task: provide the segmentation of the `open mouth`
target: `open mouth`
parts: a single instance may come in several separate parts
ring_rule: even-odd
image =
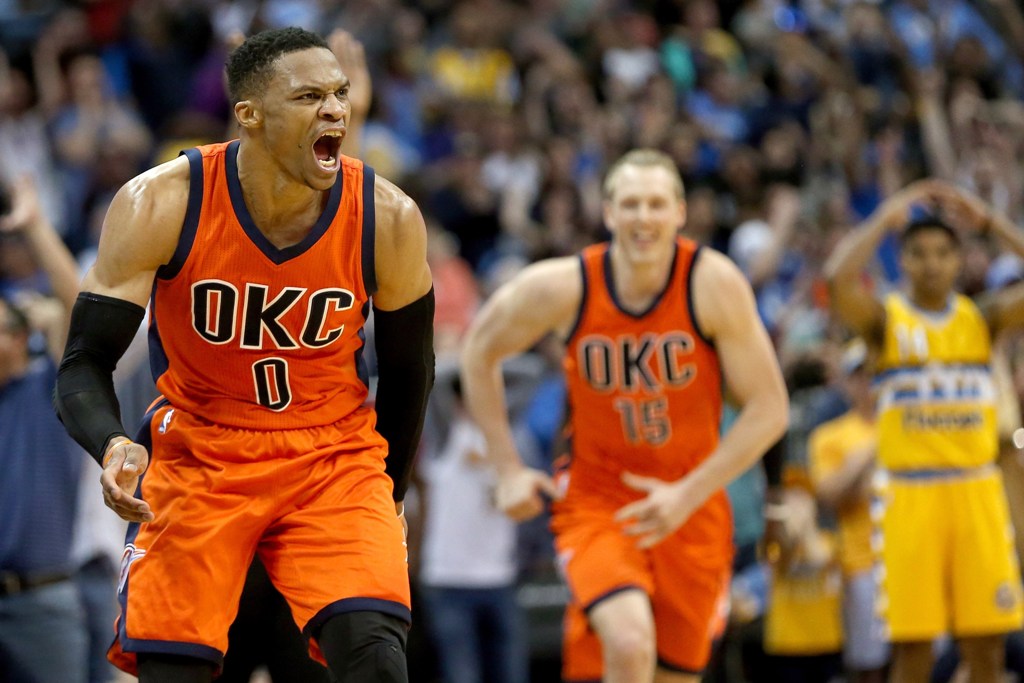
[[[338,169],[340,160],[340,148],[342,140],[342,132],[338,130],[330,130],[321,135],[313,144],[313,151],[318,164],[323,169],[329,171],[334,171]]]

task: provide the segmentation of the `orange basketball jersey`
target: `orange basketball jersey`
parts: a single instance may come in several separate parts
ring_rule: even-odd
[[[581,252],[584,286],[578,321],[569,338],[563,365],[568,385],[571,464],[566,503],[579,496],[618,505],[639,495],[620,482],[623,471],[670,480],[678,480],[704,460],[717,447],[722,404],[721,377],[717,354],[695,322],[691,297],[692,271],[700,247],[690,240],[679,238],[666,288],[642,314],[626,311],[617,300],[608,244],[595,245]],[[729,526],[729,509],[724,494],[711,498],[708,522]],[[712,531],[721,536],[722,526]]]
[[[152,367],[159,391],[176,407],[212,422],[242,429],[269,430],[313,427],[335,423],[356,411],[367,397],[367,373],[361,357],[369,296],[374,292],[374,173],[357,160],[346,158],[320,218],[300,243],[279,250],[258,230],[245,204],[237,169],[238,140],[186,150],[191,169],[189,201],[181,238],[171,261],[158,271],[151,302],[150,342]]]

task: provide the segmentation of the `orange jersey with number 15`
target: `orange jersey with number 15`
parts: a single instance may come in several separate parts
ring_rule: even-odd
[[[669,279],[664,289],[646,311],[636,313],[625,310],[617,300],[608,243],[592,246],[580,253],[584,282],[579,318],[569,340],[563,365],[568,384],[570,453],[569,478],[566,504],[580,498],[594,504],[619,506],[640,496],[620,482],[623,471],[668,480],[679,480],[712,453],[718,442],[722,403],[721,376],[717,354],[694,320],[692,297],[692,272],[701,247],[689,240],[678,237]],[[720,534],[729,524],[729,508],[723,494],[716,494],[709,502],[708,532]]]
[[[258,230],[246,206],[238,176],[238,141],[186,150],[191,168],[189,203],[181,237],[172,261],[158,271],[151,303],[151,360],[158,389],[174,406],[211,422],[237,428],[263,430],[306,428],[336,423],[360,409],[367,395],[367,378],[361,356],[364,343],[363,326],[373,288],[374,174],[359,161],[343,157],[341,172],[326,198],[322,215],[302,242],[279,250]]]

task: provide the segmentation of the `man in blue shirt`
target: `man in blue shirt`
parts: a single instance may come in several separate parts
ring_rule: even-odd
[[[0,219],[0,241],[23,240],[48,278],[56,300],[30,292],[18,292],[19,307],[13,303],[15,296],[0,298],[0,468],[0,600],[0,680],[9,683],[85,683],[87,675],[87,636],[84,613],[72,577],[70,552],[82,456],[54,415],[50,402],[56,375],[55,359],[61,356],[68,316],[77,291],[77,270],[74,260],[40,210],[35,188],[26,180],[15,187],[12,210]],[[46,336],[48,354],[32,355],[29,341],[35,331]]]

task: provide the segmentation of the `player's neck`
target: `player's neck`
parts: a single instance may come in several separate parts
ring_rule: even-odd
[[[941,294],[917,291],[912,288],[907,293],[907,298],[913,306],[921,310],[933,313],[943,313],[948,307],[953,294],[952,292],[948,292]]]
[[[238,166],[238,176],[246,206],[256,226],[272,243],[281,248],[299,242],[316,222],[322,212],[328,192],[320,191],[290,179],[275,169],[272,163],[264,162],[245,154],[245,147],[239,151]]]
[[[631,260],[624,251],[612,245],[610,257],[612,271],[611,275],[618,297],[630,308],[644,309],[649,304],[652,298],[659,295],[666,287],[673,261],[674,252],[668,252],[664,258],[648,261]]]

